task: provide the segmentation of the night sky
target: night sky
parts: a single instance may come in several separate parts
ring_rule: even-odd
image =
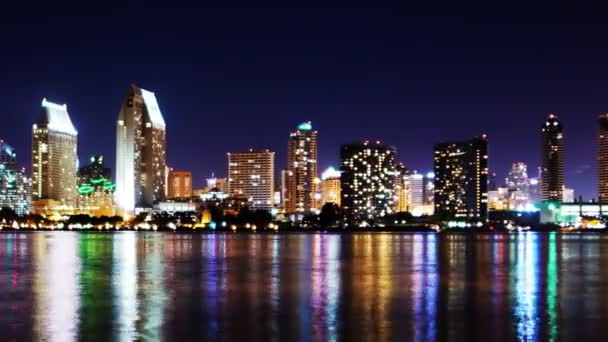
[[[311,120],[319,133],[320,170],[337,163],[340,143],[377,138],[398,148],[398,158],[409,167],[426,171],[432,168],[432,143],[454,139],[463,140],[487,132],[490,144],[490,168],[503,179],[512,162],[525,161],[535,176],[540,157],[540,128],[547,113],[556,112],[565,127],[566,184],[587,198],[595,195],[595,132],[597,115],[608,110],[608,24],[601,9],[547,6],[515,8],[445,7],[435,3],[432,8],[390,7],[326,7],[154,8],[141,2],[105,8],[35,6],[28,8],[4,8],[0,13],[0,116],[0,137],[17,149],[19,162],[30,169],[31,125],[39,112],[42,98],[66,104],[79,134],[79,157],[83,164],[92,153],[102,153],[113,167],[115,156],[115,121],[130,82],[155,92],[168,127],[168,164],[178,170],[192,170],[197,186],[213,171],[218,175],[226,175],[226,152],[265,147],[277,152],[277,170],[285,165],[288,133],[302,121]]]

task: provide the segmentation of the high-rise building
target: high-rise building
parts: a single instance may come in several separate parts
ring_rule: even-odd
[[[33,127],[32,150],[32,188],[34,200],[43,200],[55,203],[47,206],[74,206],[77,192],[77,138],[78,134],[72,123],[65,104],[59,105],[43,99],[42,104],[42,109]]]
[[[425,194],[424,193],[424,178],[423,174],[417,172],[419,171],[414,171],[409,178],[409,197],[410,206],[419,206],[424,205]]]
[[[394,212],[410,212],[410,171],[401,163],[397,163],[394,180]]]
[[[322,173],[321,180],[321,200],[323,206],[326,203],[333,203],[340,206],[341,202],[340,195],[341,197],[340,172],[333,167],[329,167]]]
[[[251,208],[268,210],[273,207],[274,181],[274,152],[267,150],[260,151],[251,150],[237,153],[228,153],[228,188],[230,196],[246,196],[250,204]]]
[[[24,215],[29,213],[31,209],[31,179],[27,177],[25,169],[16,167],[16,155],[14,149],[4,141],[0,140],[0,208],[6,207],[12,209],[19,215]]]
[[[561,201],[564,184],[563,128],[556,115],[549,114],[542,127],[542,142],[541,165],[541,188],[543,201]]]
[[[123,215],[132,215],[136,207],[152,207],[155,202],[161,201],[165,199],[166,166],[166,125],[154,93],[131,85],[119,113],[117,123],[116,198],[118,207]]]
[[[512,167],[507,176],[505,181],[507,192],[508,208],[512,209],[523,208],[527,207],[530,201],[530,180],[527,171],[527,165],[522,162],[517,162],[512,164]]]
[[[345,218],[348,223],[357,225],[380,218],[394,211],[394,187],[396,172],[396,152],[394,148],[378,142],[373,143],[365,142],[345,145],[341,145],[341,203],[345,214]]]
[[[186,199],[192,197],[192,173],[187,171],[176,171],[172,170],[169,172],[168,183],[168,198],[173,199]]]
[[[427,172],[424,178],[424,205],[434,206],[434,196],[435,186],[434,184],[435,176],[434,172],[430,171],[431,172]]]
[[[288,143],[288,156],[287,160],[285,209],[286,212],[292,214],[313,212],[316,208],[316,203],[315,194],[317,193],[315,179],[318,177],[317,172],[317,140],[318,132],[313,130],[310,122],[306,122],[299,125],[296,131],[291,133]]]
[[[78,174],[78,199],[77,206],[78,212],[94,216],[111,216],[115,214],[114,199],[115,184],[111,180],[111,170],[104,166],[104,158],[100,155],[90,157],[90,164],[79,169]]]
[[[487,220],[488,206],[488,142],[486,136],[461,142],[435,144],[434,151],[435,198],[435,215],[442,220],[457,219],[475,219],[483,221]]]
[[[599,116],[598,121],[597,148],[597,166],[598,188],[598,201],[602,203],[608,202],[608,113]]]
[[[527,165],[522,162],[513,163],[511,170],[510,170],[506,179],[506,186],[509,191],[519,191],[527,193],[529,189],[529,180],[527,172]]]

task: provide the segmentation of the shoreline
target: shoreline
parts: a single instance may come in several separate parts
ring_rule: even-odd
[[[271,234],[335,234],[345,235],[367,233],[429,234],[446,235],[502,235],[526,233],[534,233],[545,234],[549,233],[568,234],[590,234],[599,235],[608,233],[608,229],[590,229],[568,230],[538,230],[532,229],[524,231],[494,230],[496,231],[477,229],[445,229],[440,231],[436,231],[431,229],[410,229],[390,228],[382,227],[384,228],[346,229],[339,228],[335,229],[323,229],[319,228],[309,229],[287,229],[279,230],[267,229],[254,231],[249,229],[240,229],[234,230],[219,229],[215,230],[207,229],[192,229],[188,228],[180,229],[170,229],[166,228],[156,230],[126,229],[37,229],[23,228],[19,229],[9,228],[0,228],[0,234],[17,233],[35,233],[64,232],[93,233],[120,233],[125,232],[148,233],[167,233],[197,235],[202,234],[262,234],[266,235]]]

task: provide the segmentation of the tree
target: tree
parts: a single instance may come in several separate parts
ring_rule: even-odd
[[[18,219],[19,217],[15,211],[11,208],[7,207],[2,207],[0,210],[0,221],[5,220],[6,222],[10,222]]]
[[[329,202],[324,204],[319,215],[319,222],[322,227],[331,227],[337,225],[342,218],[341,210],[340,210],[339,206],[334,203]]]

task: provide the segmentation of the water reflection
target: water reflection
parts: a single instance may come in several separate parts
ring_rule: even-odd
[[[79,319],[80,299],[80,288],[79,284],[80,264],[78,253],[78,236],[70,234],[49,235],[45,238],[36,240],[36,252],[34,256],[36,263],[36,272],[34,289],[36,326],[35,330],[39,339],[57,341],[65,341],[76,340]]]
[[[604,323],[608,318],[608,276],[604,271],[608,265],[608,239],[602,236],[545,234],[496,235],[366,234],[240,235],[236,234],[198,235],[148,233],[85,234],[63,232],[35,234],[0,234],[0,340],[116,341],[129,340],[314,340],[333,341],[362,339],[427,341],[432,340],[547,340],[551,341],[575,339],[606,340]]]

